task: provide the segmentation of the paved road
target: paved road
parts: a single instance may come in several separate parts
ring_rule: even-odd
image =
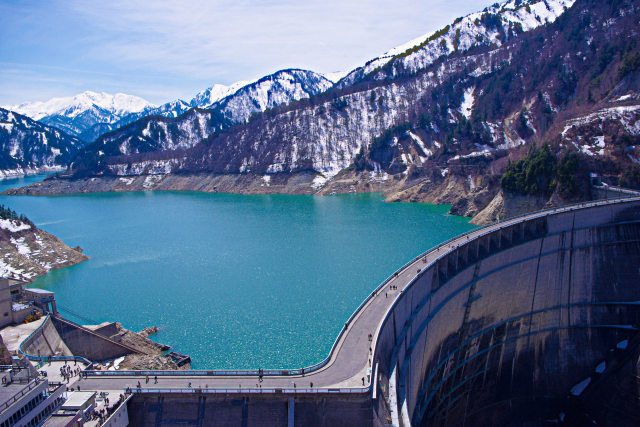
[[[593,202],[529,214],[475,230],[433,249],[404,268],[371,298],[352,320],[347,329],[335,346],[328,364],[321,369],[305,376],[289,376],[275,377],[265,376],[263,382],[259,382],[257,376],[210,376],[202,377],[166,376],[158,377],[158,384],[151,378],[147,384],[144,376],[140,377],[88,377],[77,383],[83,390],[121,390],[127,387],[135,388],[139,380],[143,388],[188,388],[190,383],[192,388],[236,389],[275,388],[289,389],[294,387],[299,388],[309,388],[312,382],[314,388],[350,388],[357,389],[363,386],[362,378],[367,376],[367,372],[370,367],[370,348],[372,344],[367,337],[371,333],[375,344],[378,330],[387,313],[397,296],[418,275],[418,269],[423,269],[451,250],[476,238],[523,221],[546,216],[552,213],[565,212],[599,205],[618,204],[620,200],[607,201]],[[640,197],[626,199],[627,202],[640,201]]]

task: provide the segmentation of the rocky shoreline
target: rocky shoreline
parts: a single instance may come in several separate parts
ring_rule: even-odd
[[[0,277],[12,277],[26,281],[30,281],[53,270],[77,264],[88,259],[80,247],[71,248],[55,236],[28,223],[18,220],[11,220],[5,219],[0,221]]]
[[[171,191],[244,194],[250,195],[267,194],[329,195],[347,193],[365,193],[378,192],[383,193],[386,202],[407,202],[451,205],[450,214],[473,218],[471,222],[478,225],[485,225],[510,217],[545,208],[570,203],[556,196],[547,199],[539,197],[510,195],[502,191],[497,180],[492,181],[484,175],[462,175],[449,174],[439,177],[392,175],[362,171],[345,170],[328,180],[321,175],[311,172],[263,175],[247,174],[166,174],[127,176],[97,176],[82,178],[70,178],[61,174],[24,187],[6,190],[3,194],[14,195],[46,196],[50,195],[110,192]]]
[[[98,325],[86,325],[87,328],[114,341],[124,344],[141,352],[141,354],[130,354],[121,359],[114,368],[122,370],[183,370],[191,368],[189,363],[179,366],[173,361],[171,357],[165,354],[171,347],[151,340],[148,337],[159,332],[159,328],[155,326],[144,328],[143,331],[137,333],[124,328],[120,323],[114,322],[105,322]],[[108,365],[102,365],[97,369],[108,369]]]

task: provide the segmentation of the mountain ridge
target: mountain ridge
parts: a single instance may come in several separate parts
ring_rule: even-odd
[[[532,168],[539,156],[527,154],[548,143],[553,161],[549,177],[539,177],[556,183],[543,194],[527,194],[529,187],[519,184],[513,187],[527,197],[534,197],[552,204],[589,198],[589,172],[596,172],[611,182],[640,186],[640,121],[640,55],[635,21],[640,14],[640,7],[629,0],[617,0],[613,6],[590,0],[578,0],[556,19],[529,32],[514,31],[513,26],[497,25],[497,17],[487,13],[479,25],[489,25],[500,43],[482,43],[441,55],[418,70],[404,67],[403,59],[419,54],[419,48],[400,58],[398,63],[376,69],[374,74],[342,88],[336,86],[310,98],[280,105],[206,137],[199,144],[173,151],[105,155],[89,163],[76,162],[72,171],[20,191],[24,194],[48,194],[57,192],[156,190],[185,190],[254,193],[289,192],[307,194],[325,194],[360,191],[384,191],[388,201],[409,201],[453,204],[452,213],[474,216],[491,204],[494,197],[512,197],[501,189],[501,179],[506,172],[521,177],[521,171],[512,168]],[[552,2],[536,2],[539,8]]]
[[[37,172],[61,170],[67,166],[83,146],[84,142],[74,137],[69,136],[59,129],[44,124],[17,113],[0,108],[0,177],[15,176]]]

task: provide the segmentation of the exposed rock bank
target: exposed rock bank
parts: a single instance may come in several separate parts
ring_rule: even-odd
[[[32,224],[16,219],[0,219],[0,276],[5,277],[9,276],[28,281],[45,274],[52,270],[73,265],[88,259],[80,247],[72,248],[68,246],[58,238],[36,227]]]
[[[149,334],[144,331],[140,333],[137,333],[124,328],[119,322],[105,322],[99,325],[93,325],[85,326],[88,328],[99,334],[109,338],[114,341],[121,343],[134,348],[148,355],[158,355],[169,349],[169,346],[158,343],[147,338]],[[151,328],[145,328],[145,330],[149,330]]]
[[[123,327],[120,323],[114,322],[105,322],[98,325],[88,325],[86,327],[98,333],[115,341],[136,349],[145,354],[130,354],[126,356],[123,361],[119,364],[117,369],[126,370],[150,370],[154,369],[167,370],[173,370],[190,369],[190,363],[179,367],[170,357],[163,354],[171,347],[148,339],[148,336],[157,333],[160,329],[157,327],[146,327],[139,333],[131,331]]]
[[[532,211],[569,203],[557,197],[547,198],[531,196],[516,196],[502,192],[497,178],[473,174],[464,175],[454,174],[425,176],[395,175],[362,171],[345,170],[329,180],[315,173],[277,174],[259,176],[251,174],[184,174],[146,175],[125,177],[107,176],[73,179],[62,176],[53,177],[25,187],[7,190],[4,194],[15,195],[34,195],[39,196],[61,194],[138,191],[192,191],[214,193],[255,194],[307,194],[326,195],[346,193],[383,192],[386,202],[409,202],[451,205],[450,214],[471,217],[474,224],[483,225]]]

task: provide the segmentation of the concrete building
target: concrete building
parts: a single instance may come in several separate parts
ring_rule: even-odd
[[[22,323],[28,316],[42,313],[47,311],[46,307],[50,304],[55,310],[55,302],[52,292],[44,291],[40,295],[38,290],[30,290],[27,293],[23,287],[26,283],[9,278],[0,278],[0,328],[12,324]],[[42,302],[46,300],[46,304]]]
[[[37,307],[43,312],[46,313],[57,314],[57,309],[55,300],[55,296],[54,292],[48,291],[43,289],[33,288],[24,288],[22,294],[22,298],[26,301],[30,302]]]
[[[67,390],[64,384],[50,385],[46,379],[32,376],[33,372],[26,375],[20,375],[25,371],[9,367],[2,372],[2,384],[0,388],[0,427],[6,427],[39,426],[63,403],[63,393]]]

